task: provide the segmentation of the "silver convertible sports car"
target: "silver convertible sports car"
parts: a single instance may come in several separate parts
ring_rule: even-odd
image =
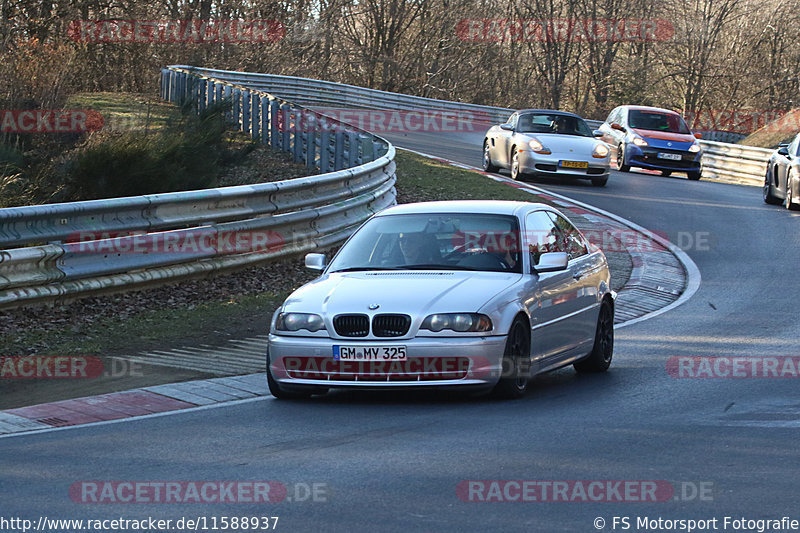
[[[768,162],[763,189],[763,198],[766,203],[775,204],[782,203],[788,209],[800,209],[800,133],[798,133],[788,145],[782,144],[771,156]]]
[[[604,253],[588,243],[579,231],[560,213],[547,205],[519,202],[483,201],[457,201],[408,204],[392,207],[373,216],[356,231],[327,265],[323,254],[307,254],[306,267],[323,271],[321,276],[292,293],[273,316],[268,346],[267,375],[270,392],[278,398],[296,398],[325,393],[330,388],[388,389],[402,387],[465,388],[511,398],[523,395],[531,376],[571,364],[580,372],[604,372],[610,365],[613,349],[614,292],[609,288],[610,274]]]
[[[514,112],[506,123],[494,126],[487,131],[483,144],[483,169],[488,172],[494,172],[501,168],[510,169],[512,179],[522,179],[526,176],[548,176],[590,179],[593,185],[605,186],[609,178],[610,151],[607,145],[596,137],[603,136],[600,130],[592,131],[583,119],[577,115],[561,111],[528,109]]]

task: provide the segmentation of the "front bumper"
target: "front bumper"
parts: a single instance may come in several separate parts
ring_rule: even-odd
[[[649,147],[639,147],[631,143],[627,145],[628,156],[628,160],[627,164],[631,166],[654,170],[667,171],[699,172],[701,169],[702,151],[694,153],[683,150],[674,150]],[[670,160],[657,157],[661,153],[667,153],[681,156],[681,160]]]
[[[461,338],[449,337],[422,337],[401,340],[363,341],[310,337],[283,336],[271,334],[269,338],[270,370],[274,380],[284,385],[312,385],[325,387],[362,388],[378,389],[408,387],[491,387],[497,383],[502,369],[502,360],[507,336],[494,336]],[[406,346],[408,360],[391,362],[351,361],[338,361],[333,358],[333,345],[360,346]]]
[[[588,179],[609,177],[609,157],[599,158],[580,156],[573,154],[555,153],[547,155],[539,154],[529,150],[519,152],[520,171],[525,174],[544,176],[562,176]],[[561,161],[568,161],[587,162],[587,168],[572,168],[561,166]]]

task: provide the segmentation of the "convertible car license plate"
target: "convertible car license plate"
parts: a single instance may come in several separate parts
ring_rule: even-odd
[[[679,154],[663,153],[658,153],[657,156],[658,158],[672,160],[680,161],[683,157]]]
[[[584,169],[588,168],[588,163],[584,161],[560,161],[559,163],[561,167],[566,168],[575,168]]]
[[[407,360],[406,346],[349,346],[333,345],[333,356],[335,360],[350,361],[390,361]]]

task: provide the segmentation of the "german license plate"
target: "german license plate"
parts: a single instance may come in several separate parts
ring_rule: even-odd
[[[573,168],[584,169],[588,168],[588,163],[584,161],[560,161],[559,163],[561,167],[566,168]]]
[[[670,160],[680,161],[683,157],[679,154],[665,153],[658,153],[657,156],[658,158]]]
[[[392,361],[407,360],[406,346],[351,346],[333,345],[333,356],[335,360],[348,361]]]

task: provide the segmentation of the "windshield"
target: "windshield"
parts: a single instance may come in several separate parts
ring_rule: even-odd
[[[580,136],[593,137],[592,132],[583,119],[573,116],[551,113],[526,113],[519,116],[518,122],[516,130],[521,133],[542,133],[574,135]]]
[[[521,273],[521,267],[517,239],[519,234],[516,218],[511,216],[476,214],[407,214],[375,217],[366,223],[346,244],[332,261],[328,272],[368,270],[458,270],[508,272]]]
[[[676,114],[653,111],[637,110],[630,110],[629,115],[629,126],[632,128],[683,134],[689,134],[691,133],[683,118]]]

